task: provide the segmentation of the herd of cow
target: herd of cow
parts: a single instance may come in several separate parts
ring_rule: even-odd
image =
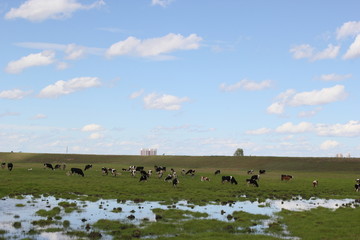
[[[152,170],[145,171],[143,166],[131,166],[128,168],[122,168],[122,172],[129,172],[133,178],[136,176],[136,173],[140,173],[140,177],[139,182],[143,182],[149,179],[153,172]],[[259,170],[259,174],[253,175],[254,170],[250,170],[246,173],[252,176],[246,180],[247,185],[251,185],[255,187],[259,187],[259,183],[260,175],[265,174],[267,170]],[[164,181],[171,182],[175,188],[179,183],[178,176],[175,170],[171,168],[170,172],[164,179]],[[84,167],[84,171],[80,168],[71,168],[66,174],[71,175],[77,174],[83,177],[85,176],[84,172],[92,168],[92,164],[88,164]],[[57,164],[53,166],[51,163],[43,163],[44,169],[49,169],[54,170],[59,169],[66,170],[66,164]],[[103,167],[101,170],[103,175],[107,175],[110,173],[113,177],[122,174],[118,173],[116,169]],[[154,165],[154,170],[158,178],[162,178],[164,173],[166,172],[166,167]],[[222,185],[227,182],[237,185],[238,183],[234,176],[222,176],[221,181]],[[196,169],[191,169],[187,170],[183,169],[182,168],[181,175],[186,175],[195,176]],[[8,171],[12,171],[14,166],[13,163],[1,163],[1,168],[5,169],[7,164]],[[288,181],[294,178],[290,175],[281,174],[281,181]],[[360,179],[356,179],[355,187],[355,191],[358,192],[360,191]],[[202,181],[210,181],[210,177],[201,176],[200,179]],[[314,180],[312,183],[313,187],[318,187],[318,180]],[[214,174],[217,175],[221,173],[221,170],[216,170]]]

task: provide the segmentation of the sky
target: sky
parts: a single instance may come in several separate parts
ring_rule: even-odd
[[[358,0],[331,1],[295,0],[57,0],[1,0],[0,8],[0,152],[11,152],[139,155],[142,148],[156,148],[158,154],[204,156],[220,155],[231,156],[240,147],[247,156],[333,157],[338,154],[360,158],[360,20]]]

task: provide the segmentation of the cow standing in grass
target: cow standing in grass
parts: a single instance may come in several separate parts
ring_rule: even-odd
[[[252,185],[256,187],[260,187],[259,186],[256,180],[251,178],[252,179],[246,179],[246,181],[249,187],[249,185]]]
[[[312,184],[314,188],[318,186],[318,180],[314,180],[312,183]]]
[[[84,177],[84,173],[83,173],[82,169],[78,168],[71,168],[71,175],[77,174],[82,176],[83,177]]]
[[[89,164],[85,166],[84,171],[88,170],[88,169],[92,168],[92,164]]]
[[[238,185],[236,184],[238,184],[236,180],[233,176],[222,176],[222,183],[224,184],[226,182],[230,182],[232,184]]]
[[[13,167],[13,163],[8,163],[8,170],[11,171],[12,171]]]
[[[283,180],[288,181],[294,178],[292,177],[294,176],[288,175],[283,175],[285,174],[281,175],[281,181],[285,181]]]
[[[49,168],[49,169],[54,170],[53,166],[51,165],[53,164],[48,163],[44,163],[44,169]]]
[[[355,190],[357,192],[359,192],[360,190],[360,179],[356,179]]]

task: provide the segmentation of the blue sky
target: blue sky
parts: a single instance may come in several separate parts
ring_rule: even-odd
[[[0,151],[44,152],[50,153],[109,154],[138,155],[141,148],[157,148],[158,154],[175,155],[232,155],[237,148],[243,148],[245,155],[268,156],[331,157],[341,153],[345,156],[360,157],[360,121],[359,117],[360,87],[360,1],[334,1],[196,0],[10,0],[0,1],[0,47]]]

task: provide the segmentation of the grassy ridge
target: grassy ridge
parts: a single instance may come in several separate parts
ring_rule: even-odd
[[[0,162],[28,163],[64,163],[71,164],[75,163],[84,164],[94,164],[98,163],[107,164],[117,164],[126,166],[135,165],[149,167],[156,165],[160,165],[177,168],[218,169],[234,169],[238,170],[259,169],[264,169],[274,171],[311,171],[328,172],[341,171],[360,172],[360,158],[320,158],[298,157],[275,157],[253,156],[236,157],[230,156],[146,156],[124,155],[97,155],[75,154],[50,154],[28,153],[0,153]]]

